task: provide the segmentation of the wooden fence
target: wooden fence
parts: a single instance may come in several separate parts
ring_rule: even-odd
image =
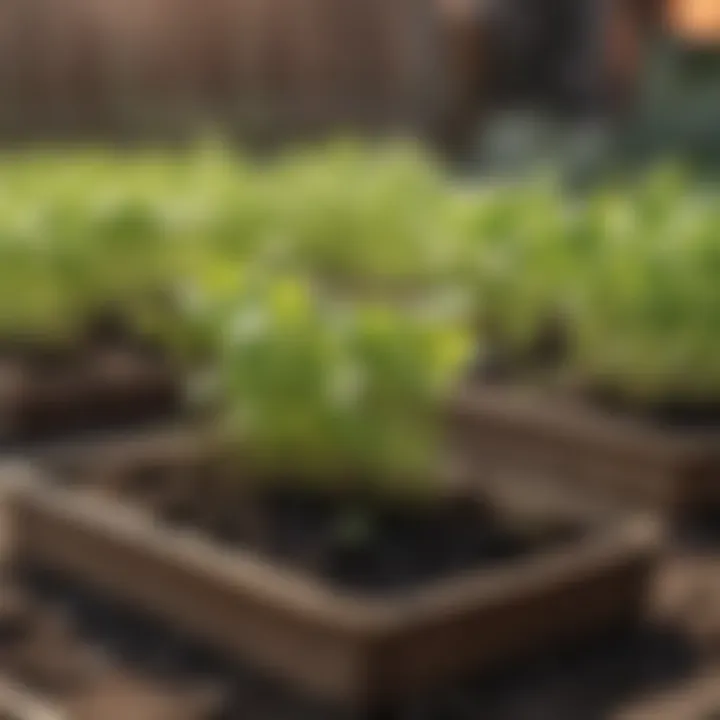
[[[498,76],[513,38],[499,34],[483,8],[500,7],[509,0],[197,0],[0,0],[0,140],[32,139],[170,137],[192,133],[209,124],[256,142],[331,132],[403,130],[462,143],[474,127],[478,114],[493,102],[491,86]],[[595,85],[612,103],[624,98],[631,102],[641,81],[641,49],[648,19],[667,0],[576,0],[598,16],[590,48],[598,62]],[[544,12],[542,0],[536,1],[533,12]],[[580,56],[567,65],[580,65]]]
[[[185,132],[204,123],[222,124],[254,137],[298,135],[326,130],[398,128],[424,132],[438,127],[455,111],[466,88],[459,88],[456,62],[468,62],[444,29],[440,4],[431,0],[4,0],[0,5],[0,130],[5,138],[77,137]]]

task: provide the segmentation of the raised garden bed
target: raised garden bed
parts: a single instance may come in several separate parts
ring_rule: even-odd
[[[166,419],[179,410],[181,402],[181,389],[177,374],[159,354],[131,347],[122,348],[97,346],[64,352],[0,350],[0,443],[42,441],[76,432],[116,427],[143,421]]]
[[[473,386],[455,401],[452,411],[454,431],[468,450],[474,453],[484,478],[508,481],[520,477],[530,480],[552,479],[576,490],[579,485],[599,495],[609,493],[632,503],[680,511],[720,502],[720,432],[717,421],[707,417],[704,424],[679,415],[669,418],[638,416],[588,401],[521,385],[481,383]]]
[[[434,510],[405,509],[385,527],[379,514],[373,537],[379,545],[324,543],[313,532],[336,516],[332,509],[324,516],[321,504],[277,493],[229,507],[234,522],[226,525],[228,502],[213,502],[213,476],[204,460],[190,467],[185,456],[178,466],[134,462],[130,455],[123,468],[108,468],[108,481],[63,486],[20,466],[6,468],[16,484],[11,495],[13,556],[17,562],[53,568],[162,619],[185,632],[308,693],[354,707],[389,702],[475,670],[495,666],[522,655],[611,627],[634,622],[641,615],[658,544],[657,525],[648,519],[630,519],[579,505],[541,507],[532,501],[481,505],[475,500],[452,506],[440,501]],[[393,549],[406,554],[387,563]]]

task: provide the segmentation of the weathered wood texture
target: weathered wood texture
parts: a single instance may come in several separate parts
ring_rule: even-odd
[[[161,0],[7,0],[0,5],[0,117],[5,133],[32,136],[44,134],[86,136],[92,132],[169,132],[205,123],[222,123],[260,133],[302,133],[351,126],[373,129],[434,127],[445,104],[447,55],[452,44],[443,34],[439,6],[427,0]]]

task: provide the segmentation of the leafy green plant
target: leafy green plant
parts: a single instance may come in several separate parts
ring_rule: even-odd
[[[2,204],[0,211],[0,273],[4,273],[0,291],[0,334],[30,333],[54,341],[72,341],[96,315],[109,309],[122,313],[128,323],[174,281],[187,255],[189,221],[178,211],[194,188],[197,162],[150,155],[123,156],[104,151],[90,151],[69,156],[63,153],[50,153],[8,160],[0,177]]]
[[[702,401],[720,397],[719,351],[720,329],[720,287],[717,282],[720,265],[720,212],[712,192],[690,191],[682,175],[667,171],[653,175],[648,181],[610,193],[595,209],[594,236],[576,262],[574,311],[568,324],[572,340],[570,360],[574,373],[589,382],[618,391],[622,396],[646,402],[671,400]]]
[[[441,310],[412,313],[375,301],[330,304],[315,296],[312,285],[295,275],[247,284],[216,319],[214,328],[220,341],[215,389],[224,436],[265,475],[319,482],[345,482],[350,487],[389,490],[410,483],[416,489],[435,475],[440,423],[439,407],[460,377],[472,349],[472,337],[459,319]]]
[[[295,249],[295,262],[318,277],[340,284],[365,287],[376,285],[394,286],[436,281],[442,275],[458,270],[460,247],[456,236],[446,232],[445,215],[451,195],[446,179],[428,158],[413,148],[402,147],[372,153],[350,146],[332,146],[319,156],[292,158],[276,167],[276,180],[283,189],[279,191],[279,212],[286,240]]]
[[[553,372],[587,386],[612,386],[624,396],[643,400],[665,396],[720,397],[717,363],[719,287],[717,281],[719,212],[712,194],[673,169],[597,189],[572,199],[554,182],[541,178],[501,185],[452,183],[426,155],[411,145],[370,149],[343,141],[261,163],[229,155],[221,145],[206,144],[186,154],[120,153],[96,149],[73,154],[48,152],[6,158],[0,173],[0,337],[30,335],[58,343],[75,343],[95,316],[110,307],[121,312],[126,323],[156,336],[192,363],[223,370],[218,375],[226,383],[236,368],[246,395],[260,407],[295,367],[273,359],[280,349],[316,374],[303,388],[317,421],[352,439],[350,420],[322,398],[320,379],[351,371],[331,369],[365,363],[372,394],[415,409],[419,396],[399,394],[406,378],[419,394],[442,341],[442,323],[429,322],[426,313],[443,305],[453,327],[473,325],[476,346],[524,361],[523,372],[531,372],[536,345],[551,324],[560,327],[566,341],[561,365]],[[258,354],[267,353],[267,372],[249,383],[249,350],[219,330],[255,307],[266,328]],[[406,355],[397,347],[387,368],[363,355],[384,326],[386,348],[407,345]],[[367,444],[355,455],[371,458],[371,405],[367,399],[358,405],[367,423]],[[250,426],[259,447],[281,441],[261,424]],[[376,440],[391,443],[396,415],[386,415],[389,426]],[[294,296],[297,309],[286,310],[276,295]],[[350,457],[350,440],[343,435],[333,443]],[[241,397],[234,385],[227,398]]]

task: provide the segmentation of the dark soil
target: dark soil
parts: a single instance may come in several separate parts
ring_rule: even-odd
[[[720,400],[697,401],[671,398],[649,403],[634,403],[614,393],[598,390],[589,393],[589,400],[611,413],[636,417],[642,421],[658,427],[681,432],[699,432],[720,430]]]
[[[532,553],[575,540],[583,533],[578,523],[546,518],[530,523],[512,522],[478,500],[466,497],[436,499],[431,503],[394,502],[373,496],[331,494],[290,483],[242,490],[242,477],[200,461],[194,468],[185,462],[136,466],[108,472],[109,477],[100,480],[91,472],[79,482],[97,486],[98,482],[110,491],[151,509],[172,526],[200,529],[216,542],[249,551],[324,579],[332,585],[357,592],[375,594],[399,592],[437,580],[482,567],[500,566]],[[78,469],[67,471],[77,481]]]
[[[447,576],[478,568],[504,564],[551,544],[569,540],[565,533],[532,537],[518,528],[510,528],[488,509],[467,501],[441,503],[431,508],[411,509],[359,503],[349,505],[333,498],[309,497],[297,491],[260,494],[255,502],[261,532],[237,538],[232,524],[228,527],[213,522],[205,527],[220,541],[240,542],[250,549],[269,554],[274,559],[317,573],[332,584],[361,592],[383,593],[399,591]]]
[[[675,531],[676,537],[686,548],[695,552],[716,554],[720,553],[720,508],[712,504],[707,506],[677,521]]]
[[[5,603],[0,618],[0,672],[75,711],[74,720],[227,720],[469,720],[598,720],[611,717],[611,711],[630,697],[681,679],[693,671],[697,661],[689,647],[670,631],[655,628],[620,630],[573,648],[547,653],[488,677],[470,678],[443,689],[416,696],[399,706],[352,713],[339,708],[328,707],[302,697],[260,675],[216,655],[174,631],[61,576],[28,566],[17,573],[13,590],[21,590],[14,604]],[[6,584],[2,591],[5,598],[11,597]]]

